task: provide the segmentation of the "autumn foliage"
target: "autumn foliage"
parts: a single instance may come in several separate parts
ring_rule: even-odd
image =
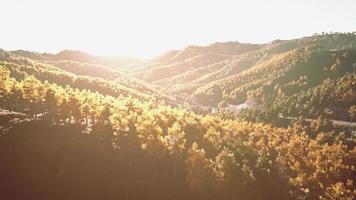
[[[356,194],[354,179],[355,173],[356,150],[354,138],[328,137],[326,132],[320,131],[313,137],[298,123],[286,128],[279,128],[267,124],[225,119],[212,115],[201,116],[186,110],[169,107],[158,101],[141,101],[130,98],[108,96],[100,93],[40,81],[33,76],[20,80],[13,79],[8,69],[0,66],[0,106],[5,109],[28,114],[30,120],[10,121],[6,134],[0,135],[0,186],[0,198],[7,199],[192,199],[313,199],[352,200]]]

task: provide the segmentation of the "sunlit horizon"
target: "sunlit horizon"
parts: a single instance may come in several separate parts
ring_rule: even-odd
[[[273,199],[294,200],[356,200],[356,86],[356,0],[100,0],[0,0],[0,199],[72,200],[117,199],[142,200],[269,200]]]
[[[6,27],[0,34],[0,40],[1,48],[8,50],[16,50],[20,49],[41,52],[57,53],[63,50],[79,50],[93,55],[104,56],[127,56],[145,59],[157,56],[169,50],[180,49],[190,45],[208,45],[216,42],[237,41],[245,43],[265,43],[278,39],[292,39],[324,32],[349,32],[356,31],[356,16],[353,11],[356,6],[355,1],[345,0],[335,2],[330,0],[321,3],[308,1],[287,1],[277,0],[265,2],[259,0],[247,1],[231,1],[227,0],[219,1],[170,1],[156,0],[148,2],[139,0],[127,1],[96,0],[89,2],[82,0],[72,2],[68,0],[56,1],[34,0],[35,1],[17,0],[12,1],[6,0],[1,2],[0,15],[2,19],[2,27]],[[308,2],[308,7],[304,6]]]

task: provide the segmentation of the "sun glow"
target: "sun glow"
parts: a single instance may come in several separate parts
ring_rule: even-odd
[[[352,9],[356,6],[355,1],[344,0],[343,3],[331,1],[321,4],[308,1],[309,7],[304,6],[305,1],[284,1],[280,0],[268,1],[257,0],[249,1],[224,0],[220,1],[156,0],[147,1],[133,0],[120,1],[108,0],[79,0],[75,1],[69,0],[35,0],[31,1],[21,0],[1,0],[0,15],[2,22],[2,30],[0,34],[0,42],[3,48],[10,50],[24,48],[28,50],[55,52],[65,49],[77,49],[100,55],[126,55],[144,58],[155,56],[167,50],[181,48],[191,44],[203,45],[219,41],[237,40],[244,42],[268,42],[276,38],[285,39],[294,38],[304,35],[310,35],[317,32],[336,30],[341,31],[353,31],[356,27],[355,23],[356,19]],[[317,9],[319,15],[315,15]]]

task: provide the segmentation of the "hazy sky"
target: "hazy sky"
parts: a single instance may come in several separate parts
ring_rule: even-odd
[[[0,47],[9,50],[20,49],[51,52],[57,52],[64,49],[77,49],[98,55],[125,55],[145,58],[157,55],[167,50],[182,48],[191,44],[204,45],[219,41],[233,41],[263,43],[278,39],[290,39],[324,31],[337,31],[341,32],[356,31],[356,0],[217,0],[213,1],[207,0],[0,0]]]

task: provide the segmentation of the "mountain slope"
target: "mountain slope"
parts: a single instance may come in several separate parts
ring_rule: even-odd
[[[155,82],[174,76],[178,75],[197,68],[211,64],[220,62],[227,59],[231,58],[235,55],[239,55],[240,54],[258,49],[261,45],[251,44],[245,44],[237,42],[228,42],[224,43],[217,43],[207,46],[190,46],[182,50],[178,51],[171,51],[159,57],[154,59],[149,62],[144,64],[144,67],[141,67],[139,71],[135,71],[136,76],[144,79],[150,81]]]
[[[152,98],[163,99],[168,99],[167,96],[157,91],[147,84],[133,78],[123,76],[122,74],[118,74],[111,80],[107,80],[100,77],[77,75],[59,68],[53,65],[31,60],[27,58],[23,58],[2,50],[0,61],[0,66],[11,70],[11,76],[18,80],[22,80],[29,75],[33,75],[40,80],[58,84],[63,86],[68,85],[74,88],[91,90],[93,91],[97,91],[105,95],[109,95],[117,97],[122,96],[131,96],[140,99],[145,99],[147,100]]]
[[[19,56],[28,58],[33,60],[44,61],[68,61],[84,63],[88,63],[96,65],[100,65],[108,67],[109,69],[122,70],[127,70],[129,66],[134,66],[142,61],[131,57],[106,57],[94,56],[84,52],[75,50],[64,50],[56,54],[47,53],[43,53],[33,52],[21,50],[11,51],[12,53]]]
[[[249,97],[254,98],[260,102],[279,95],[290,95],[301,90],[312,87],[320,83],[327,78],[335,78],[341,76],[347,72],[352,72],[352,66],[356,61],[356,51],[322,51],[316,48],[302,48],[278,55],[254,67],[235,75],[209,83],[208,85],[198,88],[193,94],[197,101],[206,104],[211,104],[216,105],[219,101],[224,100],[233,103],[241,103]]]
[[[281,55],[295,51],[298,49],[319,49],[316,51],[325,52],[331,50],[339,50],[356,49],[356,35],[349,33],[345,34],[338,33],[334,34],[329,34],[317,35],[290,40],[276,40],[270,43],[258,45],[254,44],[244,44],[235,42],[223,43],[218,43],[208,46],[201,47],[191,46],[179,51],[171,51],[146,63],[132,74],[139,78],[153,83],[161,87],[162,92],[189,96],[193,94],[205,93],[204,88],[206,88],[214,82],[219,80],[223,83],[225,78],[228,85],[228,80],[233,76],[260,65],[266,65],[273,60],[283,59]],[[235,103],[237,101],[228,98],[229,94],[222,95],[215,100],[205,100],[204,104],[216,105],[217,102],[224,99]],[[230,85],[230,87],[236,89],[240,85]],[[304,58],[294,58],[298,60]],[[241,98],[238,102],[245,98]],[[216,57],[218,54],[220,58]],[[203,94],[202,98],[205,98]],[[313,64],[318,65],[318,63]]]

